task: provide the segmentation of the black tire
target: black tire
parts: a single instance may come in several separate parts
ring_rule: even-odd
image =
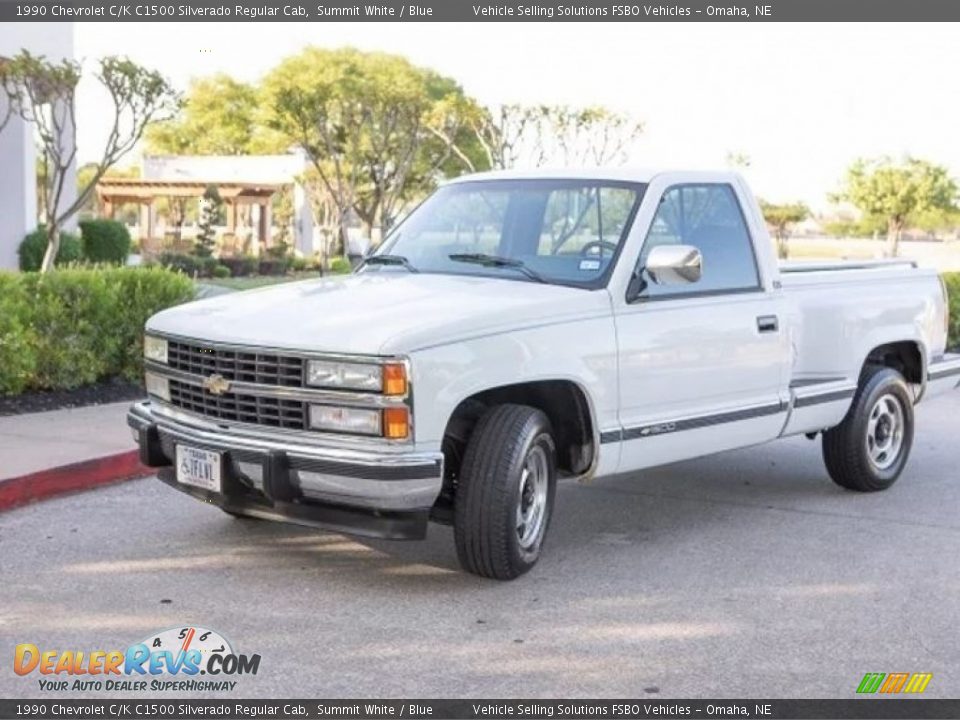
[[[467,571],[485,577],[502,580],[514,579],[530,570],[539,558],[552,514],[556,488],[556,451],[549,420],[541,411],[527,406],[506,404],[491,408],[480,418],[471,435],[465,452],[454,499],[454,535],[460,565]],[[524,545],[520,536],[528,532],[526,525],[518,524],[518,509],[533,508],[534,501],[543,512],[536,515],[539,520]],[[528,479],[523,489],[521,484],[525,468]],[[546,472],[544,489],[540,468]],[[529,481],[536,474],[538,481]],[[532,485],[541,491],[529,490]]]
[[[913,400],[904,377],[895,369],[879,366],[870,366],[863,371],[851,407],[841,424],[823,433],[822,447],[824,460],[830,477],[841,487],[860,492],[872,492],[887,489],[895,482],[905,467],[912,445],[914,430]],[[879,412],[881,420],[897,403],[900,409],[899,421],[892,421],[893,429],[899,425],[900,441],[890,446],[898,448],[884,455],[881,450],[883,443],[876,443],[877,432],[871,433],[871,415]],[[871,456],[880,453],[881,462]],[[877,423],[874,428],[883,429]]]

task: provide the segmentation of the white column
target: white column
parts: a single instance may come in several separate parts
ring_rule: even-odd
[[[12,118],[0,133],[0,268],[14,268],[18,267],[17,250],[25,234],[36,229],[37,200],[36,195],[36,162],[32,128],[18,118]],[[70,22],[47,22],[43,23],[0,23],[0,55],[9,57],[26,50],[54,61],[63,58],[72,58],[74,51],[74,24]],[[72,204],[76,197],[75,165],[68,173],[60,207]],[[65,147],[72,146],[76,139],[68,132],[62,138]],[[77,227],[75,218],[64,227],[72,231]],[[0,108],[0,117],[4,116],[4,108]]]
[[[0,174],[0,269],[18,269],[18,248],[25,235],[36,229],[35,154],[31,126],[14,116],[0,132],[0,166],[3,170]],[[0,99],[0,118],[5,114],[4,100]]]
[[[294,185],[293,201],[294,209],[293,217],[294,235],[294,245],[303,255],[308,257],[312,256],[317,249],[314,245],[314,223],[312,209],[305,188],[298,183]]]

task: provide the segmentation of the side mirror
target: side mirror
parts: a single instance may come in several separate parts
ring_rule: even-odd
[[[702,257],[698,248],[688,245],[663,245],[652,248],[647,258],[645,268],[653,282],[661,285],[674,284],[685,284],[698,282],[702,276]]]

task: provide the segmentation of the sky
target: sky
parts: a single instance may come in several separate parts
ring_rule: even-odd
[[[303,46],[350,47],[396,53],[456,79],[470,95],[487,104],[516,103],[604,105],[644,120],[646,132],[629,153],[631,166],[705,169],[724,168],[731,153],[747,155],[751,164],[743,171],[759,195],[773,202],[802,201],[823,210],[850,163],[858,157],[914,155],[946,165],[955,177],[960,177],[960,96],[950,85],[960,61],[956,27],[949,24],[551,23],[263,23],[257,24],[77,23],[76,55],[87,62],[107,54],[122,54],[161,71],[183,90],[190,78],[223,71],[252,82]],[[103,100],[91,81],[81,85],[78,140],[82,159],[94,158],[106,133],[98,107]]]

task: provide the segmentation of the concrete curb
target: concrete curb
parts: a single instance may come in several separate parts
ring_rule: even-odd
[[[77,492],[150,475],[154,471],[140,464],[138,450],[125,452],[52,468],[12,478],[0,479],[0,512],[38,501],[69,493]]]

